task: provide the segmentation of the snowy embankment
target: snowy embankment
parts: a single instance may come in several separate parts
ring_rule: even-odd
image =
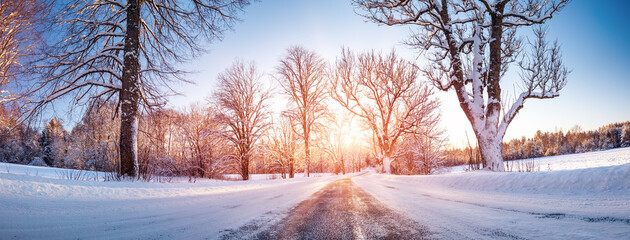
[[[333,176],[287,179],[243,181],[228,181],[206,180],[194,183],[102,182],[98,181],[58,179],[68,175],[65,170],[6,164],[1,164],[0,169],[0,229],[0,239],[110,239],[114,238],[137,239],[193,239],[218,237],[222,230],[238,227],[262,215],[282,214],[292,206],[300,202],[330,182],[340,177]]]
[[[628,239],[630,235],[630,160],[620,162],[615,159],[621,158],[630,159],[630,148],[607,151],[581,155],[577,154],[553,157],[549,159],[541,158],[541,162],[554,160],[565,166],[576,165],[574,170],[558,170],[535,172],[513,172],[495,173],[483,171],[454,173],[432,176],[401,176],[369,174],[353,178],[354,182],[378,199],[393,208],[407,214],[413,219],[427,226],[443,238],[507,238],[516,237],[530,239],[550,238],[555,239]],[[579,166],[592,166],[594,161],[599,167],[584,168]],[[603,162],[609,162],[609,166],[601,166]]]

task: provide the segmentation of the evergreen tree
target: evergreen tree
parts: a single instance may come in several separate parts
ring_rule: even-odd
[[[630,123],[627,122],[627,123],[623,125],[623,128],[621,136],[621,146],[624,147],[630,147]]]
[[[57,119],[53,118],[46,126],[42,132],[40,137],[38,141],[43,151],[42,158],[49,166],[64,167],[64,159],[66,152],[66,143],[67,131],[64,130],[61,123]]]

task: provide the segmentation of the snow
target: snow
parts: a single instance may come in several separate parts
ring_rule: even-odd
[[[536,170],[544,171],[567,170],[593,168],[626,164],[630,163],[630,147],[619,148],[603,151],[563,155],[520,160],[505,162],[504,164],[514,165],[512,168],[513,171],[517,171],[517,165],[534,162]],[[469,167],[466,165],[461,165],[446,170],[447,172],[456,173],[464,172]],[[507,166],[505,170],[509,170]]]
[[[394,209],[407,214],[413,219],[426,226],[439,238],[454,239],[468,238],[475,239],[517,238],[534,239],[629,239],[630,230],[630,148],[599,152],[568,155],[541,159],[541,162],[554,162],[552,171],[530,172],[503,172],[499,173],[484,171],[451,173],[433,176],[402,176],[367,174],[351,180],[378,199]]]
[[[259,216],[280,214],[317,191],[328,183],[340,177],[336,176],[269,180],[235,181],[204,180],[194,183],[108,182],[62,179],[65,174],[60,170],[77,174],[76,170],[63,170],[52,168],[17,165],[2,163],[0,167],[0,233],[0,239],[109,239],[113,237],[122,237],[130,239],[189,239],[213,237],[219,236],[222,230],[238,227]],[[94,172],[83,172],[88,176]]]

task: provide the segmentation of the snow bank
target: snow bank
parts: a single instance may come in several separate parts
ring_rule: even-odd
[[[497,173],[482,171],[453,173],[430,176],[404,176],[386,175],[371,173],[353,178],[352,181],[368,192],[380,201],[401,212],[405,213],[434,232],[436,238],[453,239],[522,239],[628,239],[630,234],[630,163],[623,162],[628,158],[621,155],[630,153],[627,148],[623,149],[585,154],[568,155],[550,158],[571,169],[571,159],[575,160],[574,169],[533,172],[507,172]],[[610,166],[583,168],[593,165],[608,165]]]
[[[533,172],[506,172],[498,173],[483,171],[469,172],[430,176],[403,176],[391,177],[400,179],[421,187],[429,185],[453,189],[471,190],[478,191],[491,191],[525,193],[568,194],[591,194],[594,192],[630,192],[630,164],[623,164],[625,165],[569,170]]]

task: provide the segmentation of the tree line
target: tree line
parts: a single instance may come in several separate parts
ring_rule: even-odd
[[[585,131],[580,127],[576,125],[565,133],[563,130],[557,130],[553,132],[547,132],[537,131],[532,138],[520,137],[522,138],[516,138],[502,144],[502,152],[503,158],[509,161],[516,160],[577,153],[581,153],[605,150],[623,147],[630,147],[630,121],[607,124],[597,129]],[[483,167],[483,162],[478,153],[477,147],[470,144],[463,148],[451,148],[446,151],[447,164],[452,166],[465,164],[476,165],[475,167]]]

